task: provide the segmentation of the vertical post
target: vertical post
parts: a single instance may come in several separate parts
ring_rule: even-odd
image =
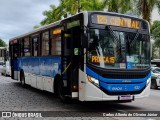
[[[77,0],[78,8],[78,13],[79,13],[81,9],[80,0]]]

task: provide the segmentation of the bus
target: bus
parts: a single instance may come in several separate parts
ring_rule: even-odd
[[[6,75],[10,76],[11,74],[10,66],[9,53],[9,46],[5,46],[7,47],[0,47],[0,71],[1,75],[3,75],[8,76]]]
[[[5,58],[7,49],[6,47],[0,47],[0,63],[4,63],[5,62]]]
[[[132,16],[115,13],[96,11],[85,11],[75,15],[53,23],[39,28],[28,33],[10,39],[9,46],[11,65],[11,75],[12,79],[17,80],[21,83],[22,86],[28,85],[41,90],[52,92],[59,96],[60,99],[65,102],[74,99],[81,101],[109,101],[130,102],[138,98],[143,98],[148,96],[150,91],[150,81],[151,77],[150,60],[150,36],[149,25],[147,21]]]
[[[5,63],[6,65],[6,61],[9,62],[9,56],[8,47],[0,47],[0,73],[3,74]]]

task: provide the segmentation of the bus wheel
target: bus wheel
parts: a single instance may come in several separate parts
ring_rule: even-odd
[[[4,76],[7,76],[7,74],[5,70]]]
[[[70,101],[70,98],[64,95],[63,88],[63,82],[64,81],[60,80],[58,82],[57,88],[57,92],[58,96],[62,102],[67,103],[71,102]]]
[[[156,80],[152,79],[151,82],[151,89],[157,89],[158,88]]]
[[[25,87],[26,86],[25,81],[24,73],[22,71],[21,74],[20,79],[22,87]]]

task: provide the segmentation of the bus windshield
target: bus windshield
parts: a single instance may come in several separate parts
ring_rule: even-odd
[[[102,68],[111,69],[142,69],[146,68],[150,66],[150,44],[149,35],[145,34],[129,32],[113,31],[98,29],[90,29],[89,36],[88,48],[87,57],[88,63]]]

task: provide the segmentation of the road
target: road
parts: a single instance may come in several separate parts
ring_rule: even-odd
[[[14,80],[13,79],[12,81],[10,77],[5,77],[0,75],[0,111],[58,111],[54,113],[55,114],[53,115],[57,117],[51,118],[42,118],[40,119],[59,119],[59,118],[63,119],[59,116],[68,116],[64,119],[68,120],[73,119],[94,119],[92,118],[99,120],[103,119],[112,120],[122,120],[120,119],[127,120],[156,120],[160,119],[160,118],[156,117],[113,117],[103,116],[103,114],[111,113],[114,112],[127,113],[131,111],[159,111],[160,109],[160,89],[158,90],[151,90],[150,96],[148,98],[140,99],[134,101],[130,103],[124,103],[102,102],[88,102],[82,103],[84,102],[73,101],[72,103],[68,104],[62,103],[57,97],[50,93],[38,90],[31,87],[29,87],[25,88],[21,87],[20,83]],[[58,116],[55,115],[58,112]],[[39,120],[40,118],[34,118]],[[26,120],[28,120],[27,117]],[[82,115],[83,117],[80,116]],[[72,117],[75,116],[77,117]]]

